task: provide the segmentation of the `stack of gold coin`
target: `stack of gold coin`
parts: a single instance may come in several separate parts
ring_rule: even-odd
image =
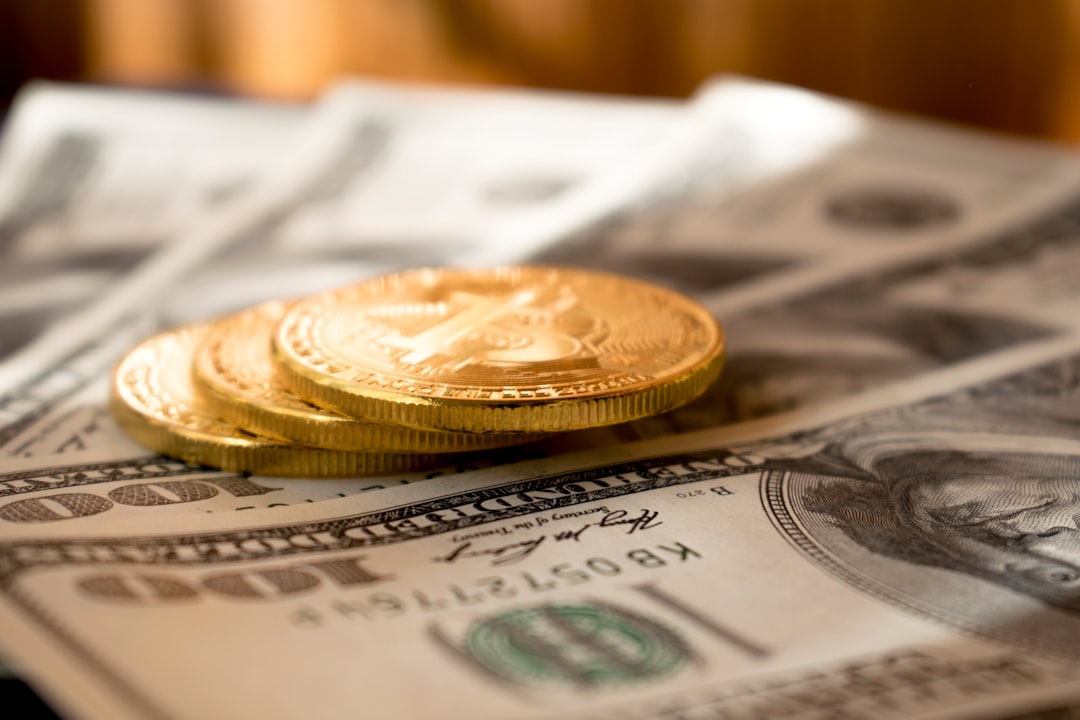
[[[262,304],[233,315],[164,332],[141,343],[120,360],[114,373],[111,403],[115,417],[130,436],[155,451],[226,470],[289,477],[343,477],[391,473],[447,465],[461,453],[480,453],[558,433],[629,421],[673,409],[699,396],[720,374],[724,353],[723,331],[706,310],[681,294],[632,279],[579,269],[523,266],[487,270],[425,269],[392,274],[306,298]]]

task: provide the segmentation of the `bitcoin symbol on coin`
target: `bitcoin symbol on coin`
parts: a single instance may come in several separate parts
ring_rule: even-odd
[[[565,293],[547,306],[538,304],[538,292],[528,289],[505,298],[487,297],[465,292],[453,292],[450,298],[451,305],[463,308],[415,336],[390,336],[380,339],[381,344],[395,349],[408,351],[397,360],[412,365],[429,362],[437,356],[453,362],[454,369],[473,364],[523,364],[550,363],[570,358],[580,353],[583,346],[581,341],[551,326],[558,315],[572,308],[577,299]]]

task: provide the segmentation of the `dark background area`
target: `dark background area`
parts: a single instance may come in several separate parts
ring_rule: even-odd
[[[25,80],[39,78],[309,101],[336,78],[354,74],[413,81],[514,85],[648,96],[687,97],[703,79],[715,73],[732,72],[793,84],[894,109],[1027,135],[1065,140],[1080,140],[1080,0],[0,0],[0,105],[6,105]]]

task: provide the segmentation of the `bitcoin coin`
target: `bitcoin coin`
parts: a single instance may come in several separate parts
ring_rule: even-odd
[[[217,418],[195,400],[191,381],[192,357],[198,344],[205,338],[209,325],[200,323],[186,326],[157,335],[139,344],[120,360],[114,371],[110,407],[121,427],[136,441],[152,450],[188,461],[232,471],[284,477],[347,477],[420,469],[448,462],[445,456],[350,452],[309,447],[261,437]]]
[[[284,316],[274,337],[274,356],[285,380],[297,394],[348,414],[417,427],[477,432],[558,432],[628,421],[671,409],[699,396],[720,374],[725,340],[721,327],[702,306],[670,290],[624,277],[569,268],[522,266],[487,270],[431,269],[402,272],[300,300]]]
[[[300,398],[278,379],[270,348],[271,336],[290,303],[279,301],[263,304],[214,322],[195,354],[192,376],[196,398],[214,414],[232,423],[262,435],[313,446],[358,451],[446,453],[507,446],[544,436],[512,433],[473,433],[415,429],[397,425],[369,422],[316,406]]]

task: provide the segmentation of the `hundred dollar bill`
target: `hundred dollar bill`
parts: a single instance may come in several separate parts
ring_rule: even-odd
[[[705,172],[641,211],[629,209],[545,252],[543,258],[614,268],[668,284],[698,297],[724,323],[728,337],[728,360],[723,378],[705,397],[680,411],[610,431],[593,433],[588,444],[689,431],[773,413],[873,387],[1001,348],[1068,331],[1076,322],[1079,297],[1071,280],[1080,259],[1076,220],[1080,191],[1078,155],[1049,145],[996,138],[839,105],[800,90],[753,83],[715,84],[700,101],[713,106],[717,128],[727,128],[756,105],[784,109],[794,118],[800,105],[820,109],[823,125],[849,127],[847,141],[784,174],[732,192],[719,170]],[[742,107],[731,97],[747,97]],[[795,139],[805,129],[788,130]]]
[[[39,335],[52,323],[103,292],[169,238],[233,196],[267,169],[276,149],[286,144],[300,125],[301,109],[264,103],[202,99],[172,94],[99,89],[37,81],[25,87],[16,98],[0,144],[0,322],[0,360]]]
[[[1077,155],[1059,145],[1013,139],[888,113],[795,88],[738,78],[722,78],[706,85],[693,100],[692,125],[685,130],[700,139],[647,194],[609,212],[542,253],[547,258],[642,274],[696,291],[706,300],[719,293],[724,299],[713,303],[717,311],[727,311],[777,292],[788,296],[793,281],[820,281],[980,241],[987,232],[999,232],[1038,209],[1055,207],[1077,183]]]
[[[924,374],[899,386],[733,426],[512,466],[319,503],[239,513],[89,521],[79,526],[18,526],[0,538],[0,641],[65,716],[87,718],[318,717],[575,718],[1004,718],[1065,711],[1080,699],[1076,474],[1080,468],[1080,336],[1049,339]]]
[[[482,258],[492,265],[503,241],[549,215],[560,215],[621,177],[638,173],[646,159],[671,143],[685,116],[683,103],[626,99],[531,91],[460,90],[365,83],[343,83],[325,96],[311,134],[318,135],[318,148],[305,147],[301,154],[317,177],[293,203],[272,208],[253,230],[220,240],[219,253],[180,283],[162,306],[167,323],[213,314],[280,296],[283,281],[294,295],[322,290],[380,272],[420,265],[468,264]],[[349,150],[364,150],[346,162]]]
[[[135,514],[253,508],[285,502],[302,502],[334,496],[338,492],[358,492],[385,484],[385,479],[343,483],[340,489],[322,485],[300,488],[289,482],[263,483],[259,478],[251,481],[256,488],[275,488],[261,495],[244,495],[204,481],[197,470],[145,471],[151,460],[135,448],[125,448],[119,457],[109,454],[124,443],[104,411],[104,377],[102,371],[121,350],[162,320],[128,316],[98,332],[90,343],[38,375],[35,382],[20,386],[5,398],[4,410],[15,420],[4,428],[5,452],[39,459],[8,468],[19,481],[5,500],[5,523],[72,523],[88,517],[116,518],[125,513]],[[745,97],[732,105],[736,116],[722,136],[727,142],[709,144],[710,152],[679,159],[686,164],[675,187],[682,187],[696,172],[711,180],[710,193],[728,196],[757,182],[766,187],[783,173],[791,173],[842,146],[848,136],[836,130],[857,127],[860,123],[836,123],[823,121],[856,114],[817,100],[823,119],[818,131],[784,135],[778,127],[761,123],[767,116]],[[364,173],[370,173],[384,155],[383,133],[375,123],[337,147],[328,141],[322,157],[341,161],[325,174],[297,173],[296,178],[311,180],[305,200],[315,206],[313,213],[304,204],[295,212],[279,201],[293,197],[282,191],[272,202],[243,206],[241,212],[214,233],[198,235],[205,243],[221,242],[238,248],[232,257],[245,258],[243,239],[278,238],[272,246],[291,262],[297,263],[296,247],[303,247],[303,228],[335,228],[325,237],[363,240],[370,228],[353,228],[337,219],[347,216],[318,207],[348,178],[354,186],[349,203],[364,199]],[[575,212],[554,213],[555,223],[536,222],[538,200],[518,204],[503,216],[529,216],[530,226],[556,237],[552,230],[580,221],[582,208],[587,218],[595,199],[581,194],[589,201],[572,206]],[[196,290],[180,294],[167,305],[168,322],[212,311],[198,305],[208,288],[221,287],[211,269],[210,278],[191,284]],[[272,267],[284,264],[272,258],[247,280],[271,278],[271,284],[243,283],[226,303],[239,304],[281,285]],[[320,243],[307,277],[325,277],[338,263],[347,242]],[[377,248],[369,255],[363,255],[349,272],[367,272],[369,267],[389,269],[396,261],[386,258],[386,252]],[[415,248],[442,247],[414,224]],[[544,243],[544,235],[533,229],[523,247],[530,249],[537,240]],[[167,269],[195,266],[194,259],[177,262],[173,255]],[[61,450],[69,452],[60,463],[52,464],[46,457]],[[464,203],[448,202],[446,208],[474,207],[477,203]],[[510,244],[521,239],[516,236],[504,245],[521,254],[521,247]],[[88,459],[70,453],[81,448],[90,450]],[[320,133],[320,138],[343,138],[343,134]],[[1033,180],[1022,189],[1043,187]],[[564,189],[552,196],[574,197]],[[384,222],[401,222],[393,213]],[[219,276],[232,274],[227,263]],[[410,173],[398,169],[398,176],[405,179]],[[160,276],[155,276],[153,288],[158,291]],[[747,128],[757,128],[757,134],[747,133]],[[717,182],[716,173],[721,173],[723,182]],[[242,490],[236,482],[229,487]],[[453,211],[442,219],[455,217]],[[913,144],[903,147],[909,153]]]

